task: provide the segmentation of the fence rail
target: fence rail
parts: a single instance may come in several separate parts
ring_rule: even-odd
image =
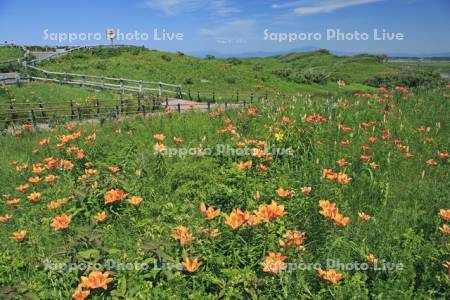
[[[26,66],[30,69],[45,74],[45,77],[35,76],[28,76],[32,80],[49,81],[58,83],[73,84],[83,86],[88,86],[114,90],[117,91],[128,91],[142,93],[145,91],[157,91],[160,97],[164,93],[170,93],[174,94],[178,97],[182,97],[181,85],[171,84],[160,82],[155,82],[149,81],[110,77],[87,74],[82,74],[63,72],[56,72],[47,70],[33,66]],[[61,78],[48,78],[49,75],[59,76]],[[81,78],[77,80],[69,80],[70,77]],[[101,81],[88,81],[85,79],[95,79]],[[114,82],[113,84],[106,81]]]
[[[87,120],[92,120],[105,118],[116,119],[123,116],[136,115],[146,116],[150,114],[155,114],[163,112],[177,112],[179,113],[194,110],[206,112],[221,108],[223,109],[241,107],[245,107],[251,104],[245,101],[238,103],[214,103],[208,102],[204,103],[200,103],[185,101],[187,103],[170,103],[169,98],[161,99],[153,99],[144,99],[114,100],[94,100],[91,104],[78,105],[71,101],[63,106],[58,106],[47,108],[46,109],[44,103],[40,102],[38,108],[34,107],[29,109],[16,109],[13,103],[10,103],[8,110],[0,111],[0,123],[4,123],[7,127],[16,123],[29,123],[37,127],[41,124],[50,123],[63,119],[78,120],[78,121]]]

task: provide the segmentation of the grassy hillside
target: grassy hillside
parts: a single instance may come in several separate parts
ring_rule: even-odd
[[[23,56],[23,51],[21,48],[15,47],[9,47],[3,46],[1,47],[0,48],[0,62],[3,61],[13,59],[22,58]]]
[[[392,66],[396,67],[405,68],[411,71],[426,70],[430,70],[438,72],[447,76],[450,72],[450,60],[428,59],[424,60],[416,59],[393,59],[388,61]]]
[[[23,84],[19,86],[11,85],[13,86],[0,87],[0,104],[9,103],[9,99],[11,99],[17,103],[37,103],[41,101],[50,106],[54,106],[60,103],[67,103],[71,101],[78,102],[82,102],[87,99],[119,99],[121,95],[105,90],[101,90],[90,88],[84,88],[73,86],[63,85],[51,83],[33,82],[29,84]],[[129,98],[133,96],[126,94],[122,97]]]
[[[392,67],[386,65],[374,56],[340,57],[332,55],[325,51],[321,51],[264,58],[236,59],[202,59],[186,56],[180,53],[170,53],[154,51],[135,47],[122,47],[113,49],[89,49],[81,50],[42,65],[46,69],[57,71],[73,72],[166,82],[183,84],[185,89],[205,91],[228,91],[255,92],[268,90],[269,92],[280,91],[287,93],[310,92],[336,92],[338,88],[335,82],[339,79],[345,79],[349,84],[344,91],[352,92],[366,88],[360,84],[375,74],[387,74],[397,71]],[[314,76],[326,76],[325,81],[313,80],[303,81],[298,79],[305,73]],[[287,72],[292,76],[284,76]]]
[[[449,115],[448,88],[434,91],[406,91],[342,98],[328,97],[318,102],[305,97],[281,101],[268,101],[241,112],[229,110],[212,114],[193,112],[85,126],[61,126],[52,131],[31,132],[27,129],[0,137],[0,299],[69,299],[73,293],[90,292],[89,299],[430,299],[449,299],[449,216]],[[226,145],[233,149],[243,146],[246,151],[217,153],[218,145]],[[104,289],[86,277],[90,274],[104,280]],[[85,266],[94,266],[107,273],[97,274]],[[270,152],[257,151],[263,143],[269,145]],[[289,153],[271,152],[274,148],[293,150]],[[200,211],[201,202],[212,209]],[[198,258],[200,265],[189,263]],[[327,265],[331,260],[339,265]]]

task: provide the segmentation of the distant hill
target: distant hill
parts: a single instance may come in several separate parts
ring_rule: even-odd
[[[343,56],[338,56],[326,50],[321,50],[273,55],[266,57],[201,59],[181,53],[173,53],[151,50],[141,47],[120,47],[116,48],[99,48],[78,50],[52,61],[46,62],[40,67],[55,71],[80,73],[183,84],[184,89],[207,91],[228,91],[233,92],[237,90],[244,92],[282,91],[287,93],[320,92],[338,91],[336,80],[343,79],[349,84],[342,91],[352,92],[370,89],[362,83],[376,75],[383,75],[397,73],[398,69],[386,63],[383,57],[371,55]]]

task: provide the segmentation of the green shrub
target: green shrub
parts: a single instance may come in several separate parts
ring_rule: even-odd
[[[242,64],[242,60],[241,60],[237,58],[233,57],[228,59],[227,58],[227,62],[232,65],[238,65]]]
[[[376,87],[389,87],[402,86],[411,88],[416,87],[433,88],[441,86],[446,83],[441,77],[439,73],[432,71],[422,71],[410,72],[404,71],[400,73],[392,75],[393,74],[385,75],[376,75],[369,79],[365,81],[365,84]]]

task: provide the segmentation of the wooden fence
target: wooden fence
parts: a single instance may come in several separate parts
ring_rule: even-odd
[[[41,101],[36,106],[32,106],[28,103],[18,103],[0,104],[0,123],[5,123],[6,126],[17,123],[27,123],[32,124],[36,127],[40,124],[47,124],[55,122],[59,120],[73,120],[116,119],[122,116],[133,115],[145,116],[151,114],[170,111],[179,113],[194,110],[203,111],[205,112],[220,108],[245,107],[251,104],[245,101],[238,103],[212,103],[210,102],[198,103],[182,100],[175,100],[180,102],[174,103],[166,97],[165,99],[154,97],[155,98],[139,99],[113,100],[102,100],[94,99],[81,104],[72,101],[54,106],[48,107]]]
[[[123,92],[127,91],[141,94],[147,91],[156,91],[160,97],[163,93],[172,94],[179,98],[182,98],[182,90],[181,85],[171,84],[160,82],[153,82],[149,81],[110,77],[85,74],[80,74],[64,72],[57,72],[49,71],[33,66],[27,66],[27,68],[41,73],[45,76],[28,76],[29,80],[34,80],[59,83],[62,84],[70,84],[74,85],[95,87],[105,89],[110,89],[116,91]],[[49,76],[54,76],[54,78],[50,78]]]

